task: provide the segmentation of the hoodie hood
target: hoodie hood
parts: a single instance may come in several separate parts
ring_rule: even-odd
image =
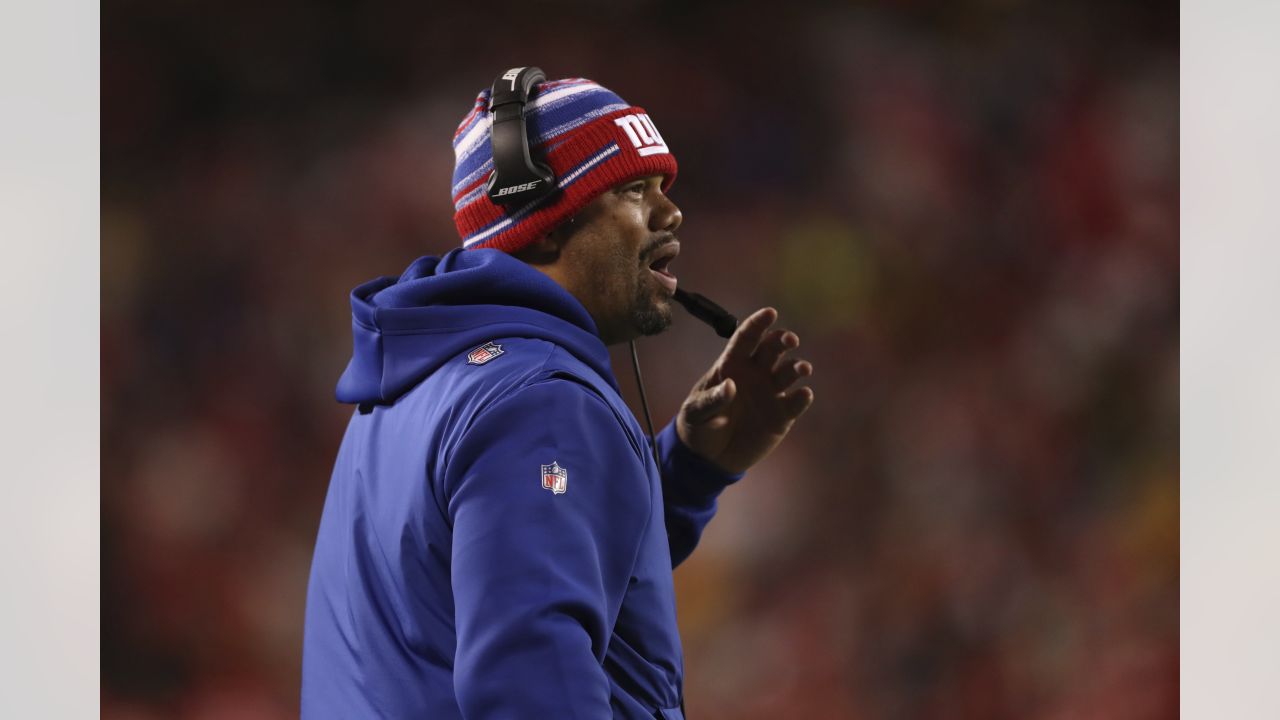
[[[458,248],[441,257],[427,256],[414,261],[399,278],[382,277],[360,285],[351,292],[353,343],[353,355],[336,388],[339,402],[390,404],[456,355],[494,339],[512,337],[544,339],[558,344],[597,372],[617,389],[607,350],[584,306],[551,278],[506,253],[491,249],[466,250]]]

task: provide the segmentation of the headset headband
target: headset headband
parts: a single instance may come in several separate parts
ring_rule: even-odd
[[[555,175],[548,165],[536,161],[531,157],[525,115],[525,108],[534,85],[545,80],[545,73],[538,67],[518,67],[507,70],[494,81],[491,92],[490,111],[492,115],[491,138],[494,169],[487,183],[487,194],[492,202],[508,207],[523,205],[551,194],[556,190]]]

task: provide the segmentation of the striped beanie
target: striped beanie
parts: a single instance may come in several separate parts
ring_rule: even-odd
[[[673,184],[677,171],[677,162],[643,108],[631,106],[609,90],[589,80],[578,78],[542,82],[533,87],[525,112],[531,152],[553,169],[559,191],[525,205],[505,208],[492,202],[486,194],[486,182],[493,169],[491,138],[490,88],[482,91],[454,135],[455,167],[452,186],[456,226],[466,249],[493,248],[515,253],[574,215],[607,189],[628,181],[652,175],[662,175],[664,192]]]

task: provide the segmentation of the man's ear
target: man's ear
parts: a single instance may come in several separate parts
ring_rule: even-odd
[[[531,265],[547,265],[556,263],[560,258],[561,254],[573,231],[574,220],[571,219],[562,223],[542,237],[513,254],[517,258]]]

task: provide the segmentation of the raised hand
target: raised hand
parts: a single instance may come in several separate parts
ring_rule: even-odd
[[[798,379],[812,375],[813,365],[807,361],[786,356],[800,344],[796,333],[781,329],[769,330],[779,315],[773,308],[762,308],[743,321],[707,373],[695,384],[677,415],[677,431],[682,442],[696,453],[729,472],[741,473],[767,456],[789,432],[795,420],[809,408],[815,397],[812,389],[805,386],[791,387]]]

